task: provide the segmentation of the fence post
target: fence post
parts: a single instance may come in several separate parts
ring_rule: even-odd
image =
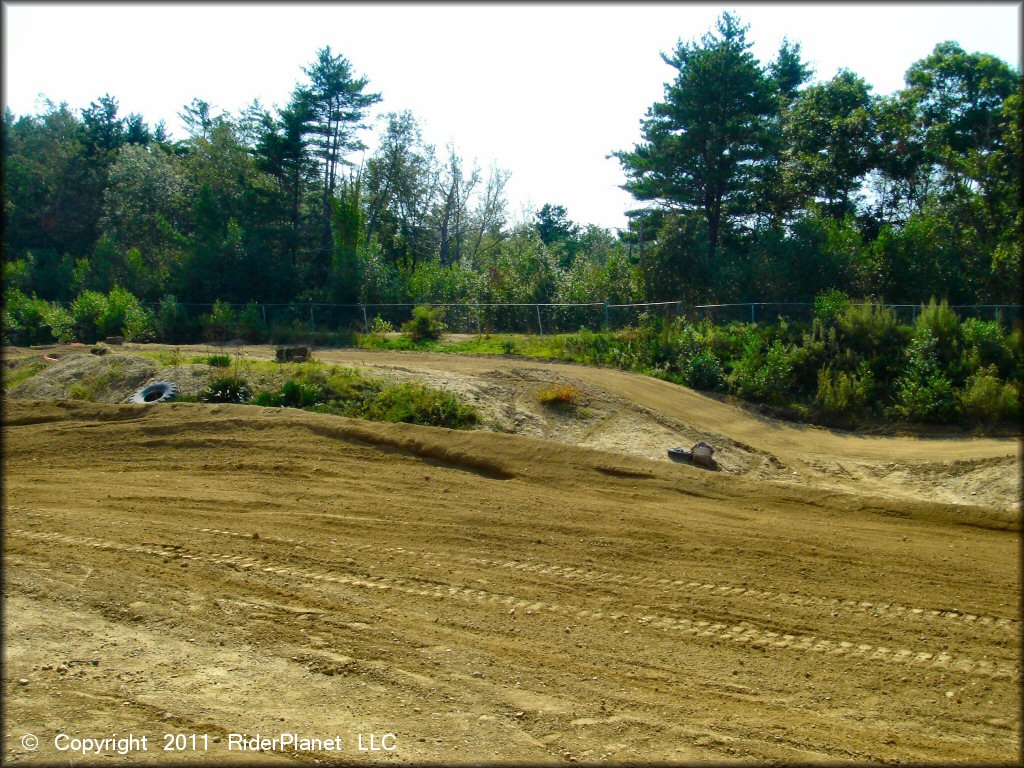
[[[315,321],[313,305],[311,298],[309,306],[310,310],[311,326],[311,330],[315,332]]]
[[[369,334],[369,327],[367,314],[365,304],[360,304],[361,309],[364,321],[364,329],[367,334]]]
[[[265,305],[261,304],[261,310],[264,326],[266,326],[266,318]]]
[[[610,330],[609,305],[607,299],[604,302],[604,325],[606,331]]]
[[[752,324],[756,323],[755,316],[755,307],[754,303],[750,303],[751,315],[751,322]]]
[[[536,309],[537,317],[538,322],[539,334],[543,336],[543,329],[541,321],[540,304],[535,304]]]
[[[476,321],[477,331],[477,335],[482,336],[481,325],[479,310],[479,304],[474,304],[474,314]]]

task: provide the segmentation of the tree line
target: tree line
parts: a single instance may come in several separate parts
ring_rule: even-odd
[[[150,303],[365,302],[806,301],[828,289],[901,303],[944,297],[955,303],[1015,302],[1021,265],[1021,77],[1001,60],[944,42],[908,70],[903,91],[876,97],[863,79],[847,70],[816,84],[797,44],[784,41],[775,60],[758,63],[739,20],[725,13],[709,33],[662,56],[674,76],[642,122],[640,143],[615,153],[628,177],[625,187],[638,202],[622,232],[572,222],[564,205],[547,203],[527,222],[511,223],[504,190],[510,173],[496,164],[483,171],[450,145],[440,150],[424,140],[417,118],[407,111],[382,116],[376,150],[363,162],[370,110],[383,99],[346,58],[324,47],[304,69],[286,105],[266,108],[257,101],[233,115],[195,98],[180,114],[188,136],[177,141],[136,113],[122,118],[116,98],[105,94],[80,111],[51,102],[37,115],[3,114],[5,289],[52,302],[119,290]]]

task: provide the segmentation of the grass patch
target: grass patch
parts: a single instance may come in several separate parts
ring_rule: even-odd
[[[562,334],[541,336],[533,334],[481,335],[466,339],[445,339],[414,342],[407,336],[383,336],[376,334],[356,334],[356,346],[360,348],[405,351],[429,351],[462,354],[503,355],[516,354],[539,359],[557,359],[583,362],[568,354],[565,341],[571,338],[573,334]]]
[[[115,363],[108,370],[98,374],[88,374],[83,376],[82,380],[76,383],[69,389],[68,394],[69,399],[90,402],[96,402],[97,398],[109,392],[110,388],[116,381],[120,372],[120,366]]]
[[[433,340],[414,341],[408,336],[387,336],[379,334],[357,334],[355,336],[355,347],[369,349],[379,349],[403,351],[437,351],[441,346],[440,342]]]
[[[412,382],[389,384],[379,379],[367,376],[354,369],[335,366],[327,367],[320,364],[301,364],[280,387],[259,392],[251,399],[252,404],[273,407],[290,407],[376,421],[409,423],[467,430],[480,422],[479,414],[451,393]]]
[[[46,361],[39,359],[33,359],[26,363],[17,364],[12,366],[4,365],[3,372],[3,387],[5,391],[9,390],[28,380],[46,368],[48,364]]]

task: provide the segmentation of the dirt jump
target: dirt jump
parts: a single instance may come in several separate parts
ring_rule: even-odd
[[[1016,438],[862,436],[781,422],[676,385],[621,371],[523,359],[357,350],[317,350],[316,359],[449,388],[483,413],[484,427],[469,431],[370,422],[285,408],[179,402],[126,403],[140,386],[165,380],[192,394],[203,376],[187,364],[175,373],[129,346],[102,357],[69,355],[9,390],[4,406],[4,760],[9,763],[378,763],[1011,762],[1021,759],[1020,453]],[[571,414],[544,408],[535,393],[553,382],[570,383],[587,396],[587,407]],[[713,446],[718,471],[671,461],[665,449],[702,440]],[[92,381],[97,403],[67,399],[76,379]],[[147,748],[119,749],[115,738],[147,735]],[[233,353],[273,360],[273,347],[241,347]],[[7,361],[41,355],[38,350],[4,350]]]

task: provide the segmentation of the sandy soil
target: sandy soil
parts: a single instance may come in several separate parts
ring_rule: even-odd
[[[463,432],[364,422],[285,409],[175,403],[157,406],[6,400],[4,418],[4,760],[84,762],[54,746],[54,736],[149,735],[149,752],[93,757],[93,761],[477,762],[508,761],[1007,762],[1021,757],[1019,512],[1017,441],[861,437],[774,422],[670,384],[621,372],[513,359],[343,350],[318,352],[319,359],[442,384],[473,398],[487,415],[490,430]],[[249,752],[227,749],[233,734],[341,736],[342,750]],[[585,415],[551,412],[534,395],[550,381],[576,383],[589,397]],[[700,436],[716,446],[720,472],[665,461],[664,449]],[[164,733],[207,734],[198,751],[163,751]],[[359,751],[366,746],[389,732],[394,751]],[[37,752],[21,746],[27,732],[40,737]]]

